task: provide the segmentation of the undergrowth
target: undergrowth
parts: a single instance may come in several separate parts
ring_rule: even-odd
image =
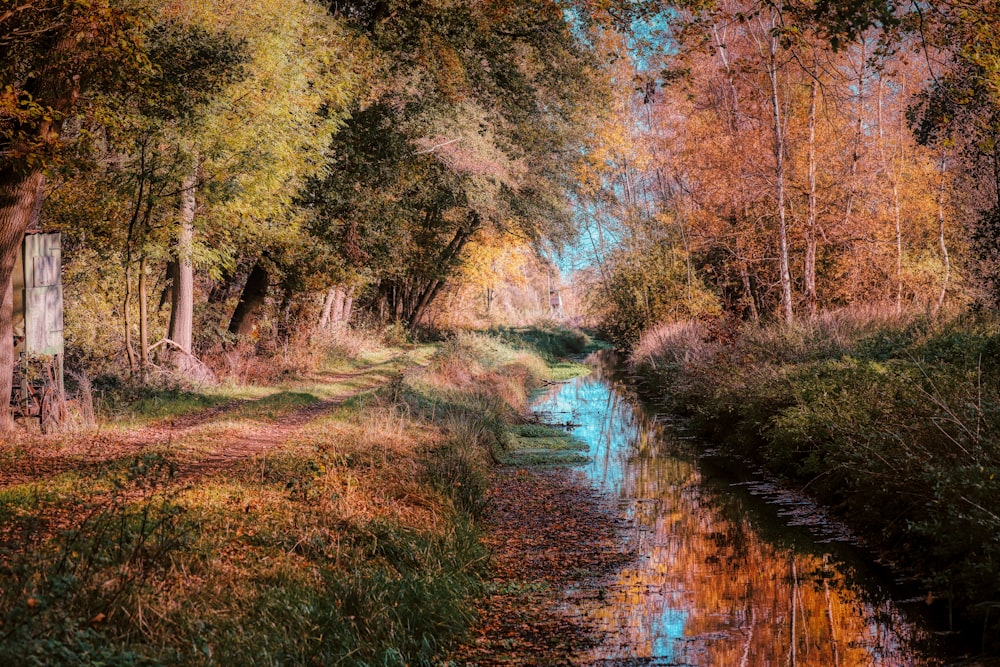
[[[0,505],[0,664],[51,665],[430,665],[464,634],[474,618],[473,602],[483,591],[488,557],[478,539],[490,465],[504,455],[522,418],[529,390],[549,377],[549,366],[537,355],[484,334],[462,334],[441,345],[425,368],[411,369],[391,384],[307,424],[287,446],[180,484],[173,478],[180,463],[169,446],[104,465],[76,467],[49,481],[5,487]],[[269,410],[289,409],[281,391],[273,401],[247,404],[245,417],[266,418]]]
[[[940,322],[915,314],[898,315],[890,308],[839,311],[797,326],[756,328],[725,322],[690,322],[664,326],[649,333],[633,353],[633,363],[654,391],[686,415],[701,433],[797,483],[840,513],[884,553],[922,581],[933,598],[946,601],[950,618],[981,626],[986,621],[997,622],[997,614],[986,617],[993,600],[1000,599],[1000,405],[1000,321],[993,317],[966,315]],[[983,637],[988,647],[995,625]]]
[[[548,361],[561,361],[571,356],[584,354],[602,347],[603,343],[595,340],[579,329],[567,327],[551,322],[543,322],[530,327],[500,327],[491,331],[492,334],[513,345],[527,347],[538,353]]]

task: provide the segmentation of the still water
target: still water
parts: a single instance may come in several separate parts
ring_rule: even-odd
[[[585,660],[598,665],[824,666],[896,665],[939,665],[923,649],[931,636],[922,626],[923,599],[898,600],[900,593],[843,530],[806,501],[748,474],[735,473],[719,459],[700,455],[679,430],[663,423],[625,396],[610,375],[599,368],[590,376],[553,387],[535,403],[535,411],[547,422],[565,424],[589,446],[590,463],[582,468],[597,487],[616,498],[631,523],[626,538],[638,555],[633,564],[616,574],[600,594],[571,597],[574,612],[593,618],[608,639]]]

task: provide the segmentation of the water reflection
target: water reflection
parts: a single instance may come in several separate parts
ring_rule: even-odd
[[[693,456],[682,454],[669,432],[652,423],[598,373],[552,389],[534,407],[549,421],[564,423],[590,446],[591,463],[584,470],[597,486],[621,498],[623,511],[633,519],[630,538],[640,555],[635,564],[619,573],[598,601],[576,601],[581,613],[594,617],[609,638],[588,660],[610,664],[681,665],[796,665],[800,666],[909,665],[939,664],[913,648],[924,634],[881,589],[877,579],[864,579],[861,564],[845,564],[842,544],[819,544],[804,530],[777,524],[775,512],[760,512],[760,502],[730,480],[719,481]]]

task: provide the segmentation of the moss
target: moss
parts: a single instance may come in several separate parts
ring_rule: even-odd
[[[527,424],[513,427],[509,437],[509,445],[501,460],[504,464],[516,466],[543,465],[575,465],[588,463],[590,459],[585,454],[588,450],[588,445],[563,429],[543,424]]]

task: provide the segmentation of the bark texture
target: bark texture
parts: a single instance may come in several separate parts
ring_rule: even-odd
[[[340,284],[330,288],[325,298],[319,325],[322,331],[335,331],[347,326],[350,320],[353,303],[353,289]]]
[[[169,338],[179,349],[171,347],[169,357],[171,365],[178,371],[185,372],[192,370],[195,362],[192,355],[194,286],[193,273],[193,243],[194,231],[196,175],[193,170],[182,182],[180,198],[176,272],[172,293],[171,314],[169,332]]]
[[[149,350],[148,299],[148,262],[147,257],[143,255],[139,267],[138,289],[139,309],[140,353],[140,368],[143,374],[148,368],[150,359]]]
[[[40,170],[20,172],[9,164],[0,168],[0,432],[9,431],[13,426],[10,402],[14,361],[13,336],[13,302],[12,275],[24,233],[31,221],[44,183],[44,177]]]
[[[805,229],[806,254],[804,268],[804,283],[806,300],[810,316],[815,317],[818,311],[818,301],[816,285],[817,226],[817,189],[816,166],[816,122],[818,91],[818,85],[814,78],[810,86],[810,101],[808,121],[808,163],[807,167],[808,191],[808,205]]]

